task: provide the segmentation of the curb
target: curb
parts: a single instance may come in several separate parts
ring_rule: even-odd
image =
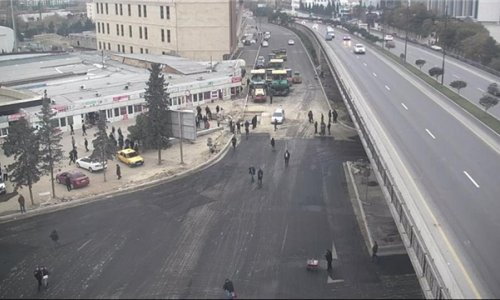
[[[6,223],[12,221],[20,220],[40,215],[42,214],[54,212],[94,202],[117,196],[133,191],[138,191],[153,187],[158,185],[180,179],[197,172],[204,170],[220,161],[228,151],[231,140],[230,138],[225,146],[215,155],[210,159],[200,165],[176,174],[173,174],[165,178],[155,180],[145,183],[128,186],[122,189],[115,191],[106,192],[98,195],[89,196],[85,198],[74,200],[67,202],[62,202],[52,205],[33,209],[24,214],[17,212],[16,213],[0,217],[0,224]]]

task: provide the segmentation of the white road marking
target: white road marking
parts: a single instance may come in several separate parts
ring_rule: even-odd
[[[335,246],[334,241],[332,241],[332,257],[334,260],[338,259],[338,258]]]
[[[436,139],[434,135],[429,131],[431,130],[425,129],[428,134],[434,139]]]
[[[477,88],[478,90],[484,93],[486,91],[482,89],[480,89],[482,88]]]
[[[372,73],[373,75],[373,76],[377,77],[377,74],[376,73]]]
[[[282,243],[281,249],[281,253],[283,253],[285,243],[287,235],[288,225],[288,223],[285,230],[285,232]]]
[[[402,106],[407,110],[408,110],[408,107],[403,103],[401,103]]]
[[[469,179],[477,188],[481,188],[480,187],[474,179],[464,170],[463,172]]]
[[[460,79],[460,77],[454,74],[453,73],[453,77],[458,78],[456,79]]]
[[[390,89],[386,84],[385,87],[389,92],[390,90]]]
[[[327,283],[340,283],[345,281],[342,279],[335,279],[335,280],[333,279],[329,276],[328,275]]]
[[[61,71],[60,71],[56,66],[55,70],[60,73],[64,73]]]
[[[367,66],[367,64],[365,63],[362,64],[365,66]]]
[[[91,238],[90,240],[86,241],[83,245],[78,248],[77,251],[79,251],[84,247],[90,242],[91,242]]]

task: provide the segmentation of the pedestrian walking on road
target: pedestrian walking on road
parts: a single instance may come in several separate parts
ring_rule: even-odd
[[[332,111],[330,109],[328,113],[329,123],[331,122],[332,115]]]
[[[274,122],[274,131],[277,131],[277,126],[278,122],[276,119]]]
[[[308,115],[309,123],[313,123],[313,114],[311,110],[308,112]]]
[[[58,243],[59,237],[58,233],[55,229],[51,232],[50,236],[49,236],[55,245],[55,246],[59,245],[59,241]]]
[[[76,161],[78,158],[78,153],[76,149],[76,147],[74,147],[72,151],[73,151],[73,158],[74,158],[73,162],[76,163]]]
[[[376,241],[375,241],[373,246],[372,249],[372,261],[375,261],[375,263],[378,259],[377,253],[378,251],[378,245]]]
[[[255,129],[257,124],[257,115],[255,115],[252,119],[252,129]]]
[[[288,167],[289,164],[290,154],[288,150],[286,150],[284,154],[285,163],[285,167]]]
[[[327,270],[331,270],[332,268],[332,262],[333,258],[332,253],[328,248],[326,251],[325,257],[327,261]]]
[[[23,195],[21,193],[18,199],[19,205],[20,205],[20,209],[21,213],[25,213],[26,212],[25,205],[25,199]]]
[[[86,127],[85,124],[82,124],[82,136],[86,136],[87,135],[86,131]]]
[[[84,140],[84,145],[86,149],[86,153],[87,152],[89,151],[88,145],[88,141],[85,137]]]
[[[336,110],[337,109],[333,109],[332,115],[333,119],[333,122],[336,123],[337,121],[338,114]]]
[[[42,269],[38,266],[37,266],[34,271],[34,276],[36,279],[38,283],[38,292],[40,292],[41,291],[42,283],[43,274]]]
[[[231,140],[232,142],[233,148],[235,151],[236,141],[237,141],[235,136],[233,136]]]
[[[119,181],[121,178],[121,169],[119,165],[117,163],[116,166],[116,174],[118,178]]]
[[[318,132],[317,128],[318,130],[318,124],[316,120],[314,123],[315,130],[315,134],[319,133]]]
[[[254,167],[252,166],[250,167],[249,168],[249,173],[251,176],[251,183],[254,183],[254,178],[256,171]]]
[[[270,103],[271,105],[273,101],[273,97],[271,93],[270,98]]]
[[[72,187],[71,186],[71,181],[70,177],[66,177],[65,182],[66,188],[67,186],[67,191],[71,191]]]
[[[329,122],[327,126],[329,136],[330,134],[331,136],[331,123]]]
[[[272,147],[273,152],[275,149],[275,139],[273,138],[272,137],[270,142]]]
[[[74,133],[74,131],[73,124],[69,124],[70,128],[70,135],[73,135]]]
[[[321,114],[321,122],[319,123],[324,123],[324,116],[322,112]]]
[[[71,164],[74,160],[73,154],[74,156],[73,150],[70,150],[69,153],[69,165],[71,165]]]
[[[260,167],[257,174],[258,178],[259,188],[261,188],[262,187],[263,173],[262,169]]]
[[[71,136],[72,146],[74,149],[76,147],[76,143],[74,137],[75,136]]]
[[[240,134],[241,134],[241,126],[240,122],[236,122],[237,133]]]

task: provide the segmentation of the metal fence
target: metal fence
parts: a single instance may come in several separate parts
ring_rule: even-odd
[[[375,144],[373,137],[367,128],[366,123],[358,111],[352,95],[343,81],[335,67],[329,59],[324,59],[328,64],[333,77],[337,85],[353,121],[357,125],[360,138],[365,141],[366,145],[365,150],[369,152],[369,156],[376,167],[375,171],[379,173],[390,198],[391,203],[398,216],[394,216],[396,222],[400,223],[405,231],[399,233],[408,235],[405,244],[407,251],[413,251],[417,260],[412,260],[414,265],[416,262],[418,266],[413,265],[418,276],[424,279],[433,298],[438,299],[449,299],[450,296],[427,248],[418,230],[414,221],[405,204],[402,196],[396,185],[393,177],[388,170],[379,150]],[[328,58],[322,44],[316,35],[306,27],[310,35],[315,39],[320,48],[323,55]]]

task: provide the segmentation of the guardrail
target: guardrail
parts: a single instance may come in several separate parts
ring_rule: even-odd
[[[373,165],[375,165],[374,171],[378,172],[383,181],[384,186],[393,208],[392,212],[396,212],[397,216],[393,214],[394,220],[402,225],[398,227],[407,251],[414,253],[410,257],[425,294],[428,298],[431,297],[435,299],[449,299],[451,297],[435,264],[417,228],[414,220],[407,208],[402,195],[395,184],[395,180],[388,170],[387,165],[380,154],[381,153],[375,144],[372,134],[368,131],[366,123],[363,118],[359,113],[352,95],[340,76],[337,70],[328,57],[322,44],[316,35],[307,26],[302,26],[310,32],[319,46],[321,51],[324,56],[333,77],[338,87],[348,111],[356,127],[361,140],[364,141],[364,147]]]

